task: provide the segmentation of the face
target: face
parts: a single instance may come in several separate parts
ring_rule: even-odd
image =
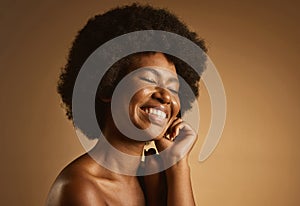
[[[154,53],[156,54],[141,56],[135,63],[133,68],[132,87],[138,88],[136,93],[132,97],[129,104],[129,115],[132,122],[138,129],[146,129],[151,127],[150,134],[157,134],[156,131],[160,131],[158,136],[151,138],[161,138],[176,117],[180,109],[180,103],[178,95],[179,87],[179,83],[174,64],[168,61],[164,55],[160,53]],[[151,132],[151,130],[155,130],[155,132]]]
[[[178,95],[179,85],[178,78],[176,72],[175,66],[167,60],[163,54],[159,53],[143,55],[135,59],[126,76],[119,83],[113,94],[111,105],[111,109],[114,122],[119,131],[129,138],[141,141],[146,141],[153,139],[161,138],[167,130],[176,117],[180,109],[180,103]]]

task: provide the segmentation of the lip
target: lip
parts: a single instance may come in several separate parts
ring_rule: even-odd
[[[150,123],[157,125],[161,127],[165,125],[167,123],[168,119],[166,116],[166,118],[162,118],[157,115],[145,112],[143,109],[140,109],[141,113],[145,116],[148,121],[150,121]]]
[[[165,113],[166,114],[166,118],[164,119],[168,119],[171,115],[170,114],[170,109],[169,111],[168,107],[165,106],[160,104],[145,104],[147,105],[143,105],[143,106],[139,108],[146,113],[147,114],[149,114],[145,112],[145,108],[153,108],[157,110],[159,110]]]
[[[148,105],[143,105],[140,109],[144,116],[148,117],[147,118],[150,122],[159,126],[164,126],[168,121],[171,115],[170,116],[170,112],[169,108],[163,105],[157,104],[146,104]],[[157,110],[159,110],[165,113],[166,115],[166,117],[165,118],[161,118],[160,116],[154,114],[148,113],[144,110],[147,108],[153,108]]]

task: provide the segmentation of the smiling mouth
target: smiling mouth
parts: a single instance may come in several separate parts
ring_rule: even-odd
[[[165,112],[158,109],[152,108],[142,108],[143,111],[152,116],[156,116],[158,118],[162,119],[162,120],[167,118],[167,114]]]

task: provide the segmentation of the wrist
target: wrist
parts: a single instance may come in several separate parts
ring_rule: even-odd
[[[173,165],[171,167],[166,170],[167,174],[179,174],[184,173],[186,174],[190,172],[190,166],[189,166],[187,158],[184,158],[180,160]]]

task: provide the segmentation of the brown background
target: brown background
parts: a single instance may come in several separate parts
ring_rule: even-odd
[[[190,27],[206,39],[210,48],[209,55],[217,67],[223,81],[227,95],[228,107],[227,120],[221,141],[211,157],[203,163],[197,162],[197,157],[208,128],[210,110],[208,97],[204,87],[200,98],[201,120],[199,140],[193,151],[191,159],[193,185],[198,205],[213,206],[217,205],[228,206],[267,206],[300,206],[300,149],[299,129],[300,111],[300,79],[299,56],[300,52],[299,5],[296,1],[231,1],[162,0],[148,2],[154,5],[166,7],[178,14]],[[87,19],[95,14],[130,1],[101,0],[76,1],[34,0],[20,1],[2,0],[0,7],[0,110],[1,140],[0,144],[1,160],[0,179],[1,177],[0,205],[27,206],[43,205],[52,182],[61,169],[70,161],[84,152],[72,128],[71,123],[67,121],[62,110],[59,106],[60,101],[55,89],[56,82],[60,67],[64,65],[68,49],[76,33],[85,23]]]

